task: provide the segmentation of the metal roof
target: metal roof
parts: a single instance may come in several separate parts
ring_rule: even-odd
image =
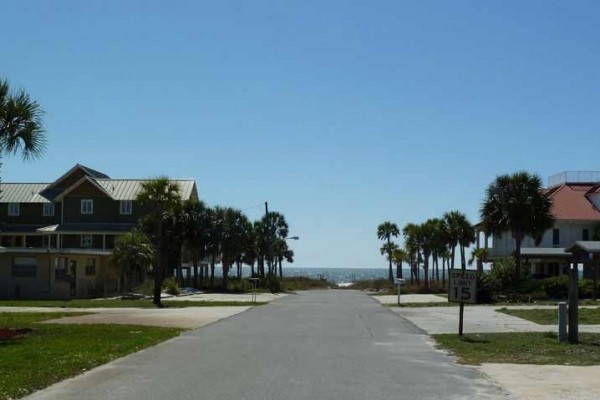
[[[138,194],[142,189],[142,183],[150,181],[152,179],[94,179],[98,184],[103,187],[106,192],[115,200],[135,200]],[[195,182],[193,179],[179,180],[173,179],[169,181],[178,184],[180,191],[181,198],[188,201],[191,197],[194,190]]]
[[[600,241],[577,241],[567,250],[572,251],[576,248],[580,248],[587,252],[592,253],[600,253]]]
[[[531,248],[521,248],[521,255],[524,257],[570,257],[571,253],[567,252],[564,248],[552,248],[536,247]]]
[[[49,185],[48,183],[2,183],[0,186],[0,203],[46,203],[51,201],[39,193],[43,192]]]
[[[133,229],[137,224],[125,223],[74,223],[72,224],[59,224],[42,227],[36,230],[39,232],[48,233],[57,232],[69,233],[84,232],[127,232]]]
[[[39,231],[39,228],[43,227],[43,225],[28,224],[24,224],[4,225],[4,224],[0,226],[0,233],[35,233]]]

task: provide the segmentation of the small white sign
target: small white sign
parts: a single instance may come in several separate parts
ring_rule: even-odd
[[[401,278],[396,278],[395,277],[394,282],[396,285],[400,285],[405,284],[405,279]]]
[[[451,302],[476,303],[477,279],[477,275],[476,271],[472,270],[451,269],[449,272],[448,301]]]

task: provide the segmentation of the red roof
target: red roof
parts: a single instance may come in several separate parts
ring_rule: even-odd
[[[600,221],[600,210],[597,209],[586,195],[593,193],[597,193],[600,188],[600,185],[580,184],[565,184],[546,190],[553,203],[551,211],[555,219],[560,220],[589,220]]]

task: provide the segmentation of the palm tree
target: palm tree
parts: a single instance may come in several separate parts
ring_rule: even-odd
[[[158,307],[162,307],[161,298],[161,292],[162,284],[165,274],[165,259],[168,253],[169,249],[166,244],[163,229],[163,219],[165,214],[173,210],[181,201],[179,186],[175,183],[170,181],[167,177],[160,177],[141,183],[141,190],[138,194],[136,200],[142,204],[148,206],[150,210],[149,214],[145,217],[148,225],[153,226],[152,232],[155,251],[155,259],[153,268],[154,276],[154,286],[153,301]]]
[[[289,226],[283,214],[276,212],[270,212],[261,219],[263,231],[263,237],[265,249],[265,254],[269,270],[267,271],[271,274],[275,274],[275,259],[273,249],[276,239],[285,239],[289,233]]]
[[[396,276],[399,280],[403,278],[402,267],[403,262],[409,262],[408,253],[404,250],[399,248],[394,251],[392,255],[393,261],[396,265]]]
[[[396,224],[389,221],[386,221],[378,226],[377,231],[377,236],[379,240],[386,240],[388,246],[391,242],[391,237],[398,237],[400,233],[398,226]],[[389,270],[388,279],[391,282],[393,282],[392,259],[391,253],[388,253]]]
[[[515,241],[515,282],[521,278],[521,245],[526,236],[532,236],[537,247],[541,242],[544,232],[554,226],[554,219],[551,213],[552,202],[550,198],[542,192],[542,179],[537,175],[523,171],[508,175],[500,175],[487,187],[485,199],[480,210],[481,217],[486,235],[492,234],[497,235],[510,231]]]
[[[408,254],[409,262],[411,270],[411,284],[413,284],[415,279],[418,285],[420,280],[419,278],[418,266],[421,259],[420,250],[421,250],[420,243],[420,230],[418,225],[411,223],[407,223],[404,227],[402,232],[405,239],[405,247]]]
[[[381,246],[380,251],[381,255],[385,255],[389,262],[393,262],[393,253],[399,249],[399,247],[396,243],[392,242],[388,243],[385,243]]]
[[[0,80],[0,159],[5,154],[16,154],[20,153],[24,159],[34,159],[38,158],[43,154],[46,144],[46,138],[42,118],[43,112],[37,102],[31,99],[27,93],[23,91],[15,93],[11,93],[10,86],[6,80]]]
[[[488,250],[484,248],[477,248],[472,251],[471,257],[468,262],[469,265],[472,265],[475,260],[477,261],[477,270],[479,275],[483,275],[483,262],[487,262],[488,254]]]
[[[139,283],[144,275],[145,276],[149,269],[155,256],[155,251],[148,237],[141,231],[135,229],[118,238],[111,256],[111,262],[119,268],[120,276],[121,290],[125,292],[131,290],[132,282]]]
[[[221,218],[219,218],[221,224],[221,240],[220,247],[223,271],[223,288],[226,292],[228,285],[228,274],[231,267],[240,256],[243,251],[243,244],[245,232],[245,217],[240,210],[229,208],[224,208],[222,212]]]
[[[454,211],[446,212],[443,217],[444,229],[447,235],[447,245],[451,253],[450,260],[451,264],[449,268],[454,269],[455,263],[455,251],[459,241],[460,233],[460,226],[462,226],[462,221],[467,217],[459,211]]]
[[[274,246],[275,258],[278,265],[279,272],[279,276],[280,280],[283,279],[282,268],[282,263],[285,259],[288,263],[293,263],[294,254],[293,250],[289,249],[288,245],[285,239],[278,238],[276,241]]]
[[[200,284],[198,280],[198,262],[206,257],[207,249],[207,245],[209,238],[210,221],[206,205],[200,201],[187,201],[184,206],[184,240],[186,247],[190,252],[194,271],[194,287],[198,288]],[[202,270],[200,275],[203,276]]]

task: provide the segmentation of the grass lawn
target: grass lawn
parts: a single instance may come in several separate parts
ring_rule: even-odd
[[[419,303],[402,303],[402,300],[400,307],[397,303],[391,304],[385,304],[385,306],[390,307],[410,308],[427,307],[446,307],[459,306],[459,303],[449,302],[441,302]]]
[[[152,301],[147,299],[141,300],[129,300],[111,299],[105,300],[75,299],[66,301],[58,300],[0,300],[0,307],[43,307],[84,308],[156,308]],[[252,303],[251,301],[193,301],[194,300],[175,301],[163,300],[163,305],[168,308],[199,307],[234,306],[247,306],[268,304],[265,302]]]
[[[558,322],[558,309],[538,309],[522,310],[501,308],[496,311],[524,319],[543,325],[556,325]],[[579,308],[579,324],[600,324],[600,308]]]
[[[580,333],[580,344],[559,343],[556,334],[550,333],[500,333],[470,334],[460,338],[455,334],[432,335],[439,347],[449,351],[458,357],[458,362],[466,364],[497,363],[575,365],[600,365],[600,334]]]
[[[183,329],[124,325],[75,325],[53,324],[35,324],[40,321],[74,314],[72,313],[0,313],[0,328],[30,328],[34,330],[19,339],[0,340],[0,399],[4,400],[22,397],[32,392],[110,361],[153,345],[178,335]]]

